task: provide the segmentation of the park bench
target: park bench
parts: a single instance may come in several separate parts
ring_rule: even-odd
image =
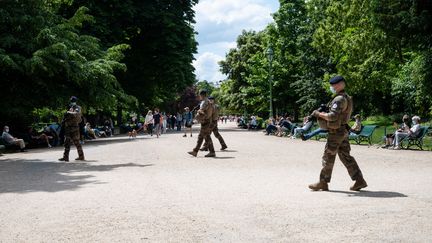
[[[373,133],[377,126],[375,125],[365,125],[367,126],[363,126],[359,134],[350,134],[349,137],[350,140],[354,140],[357,144],[359,144],[364,141],[367,141],[370,146],[372,143],[371,141]]]
[[[428,131],[429,127],[430,126],[421,126],[419,134],[417,137],[413,137],[409,136],[404,138],[400,143],[402,148],[408,149],[412,146],[416,146],[423,150],[422,145],[423,147],[423,139],[426,135]]]

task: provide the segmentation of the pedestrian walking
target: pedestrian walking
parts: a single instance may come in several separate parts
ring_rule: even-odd
[[[185,123],[185,132],[183,136],[183,137],[187,137],[187,133],[189,129],[190,132],[190,137],[192,137],[192,131],[193,119],[193,115],[188,106],[184,108],[185,112],[184,115],[183,115]]]
[[[162,121],[163,119],[162,126],[162,132],[163,134],[166,133],[167,127],[167,116],[165,112],[163,112],[162,115]]]
[[[153,124],[154,126],[153,112],[150,110],[149,110],[145,118],[144,126],[148,133],[149,134],[152,136],[153,136]]]
[[[157,137],[158,139],[161,134],[161,114],[159,113],[159,109],[157,108],[154,109],[153,119],[154,125],[154,129]]]
[[[80,141],[80,129],[79,125],[82,120],[81,118],[81,114],[78,109],[77,109],[72,106],[65,114],[62,123],[63,128],[64,126],[64,138],[65,136],[64,145],[64,152],[63,157],[58,160],[61,161],[69,161],[70,144],[71,146],[72,142],[77,148],[78,156],[75,160],[85,160],[84,155]]]
[[[330,90],[336,95],[329,104],[328,108],[329,112],[320,112],[316,110],[311,114],[314,116],[325,120],[327,124],[328,137],[324,152],[322,159],[322,169],[319,178],[319,182],[309,185],[309,188],[315,191],[321,190],[328,191],[328,183],[330,182],[336,155],[337,154],[344,165],[347,169],[351,179],[355,181],[354,185],[350,187],[350,190],[357,191],[368,186],[363,177],[363,175],[354,157],[350,156],[350,144],[348,138],[348,133],[349,127],[347,124],[350,119],[353,107],[352,99],[344,90],[346,85],[345,80],[342,76],[336,76],[330,79]]]
[[[221,150],[225,150],[227,147],[227,146],[223,138],[220,134],[218,130],[219,109],[219,107],[215,102],[215,100],[213,96],[210,96],[209,99],[210,104],[213,106],[212,125],[212,131],[215,136],[219,141],[221,145]],[[200,150],[203,151],[208,151],[208,146],[207,141],[206,141],[203,146]]]
[[[213,145],[210,135],[212,130],[213,108],[209,101],[207,97],[207,90],[201,90],[199,94],[201,101],[199,110],[197,112],[196,118],[201,124],[201,128],[198,137],[197,143],[193,151],[189,152],[188,153],[195,157],[196,157],[199,150],[202,144],[204,139],[205,139],[208,145],[209,150],[210,152],[204,157],[214,157],[216,156]]]
[[[183,117],[181,113],[179,112],[177,112],[176,119],[176,121],[177,131],[181,131],[181,129],[183,122]]]

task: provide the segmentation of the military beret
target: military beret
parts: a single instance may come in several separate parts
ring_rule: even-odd
[[[346,81],[345,80],[342,76],[336,76],[332,78],[331,78],[329,82],[331,84],[336,84],[342,81]]]
[[[213,96],[209,96],[208,99],[213,100],[214,100],[214,97]]]
[[[71,96],[70,101],[72,102],[76,102],[77,101],[77,97],[75,96]]]

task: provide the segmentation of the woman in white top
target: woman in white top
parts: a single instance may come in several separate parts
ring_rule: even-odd
[[[393,142],[393,149],[399,150],[400,149],[400,143],[404,138],[409,136],[414,137],[418,136],[419,133],[421,128],[420,125],[420,118],[419,116],[416,116],[412,117],[412,122],[413,126],[407,131],[409,132],[401,131],[396,131],[395,136],[395,138]]]
[[[165,112],[162,112],[162,120],[163,118],[162,127],[162,133],[166,133],[167,123],[167,117]]]
[[[151,110],[149,110],[145,118],[145,124],[144,122],[145,130],[147,130],[150,135],[153,136],[153,125],[154,123],[153,114]]]

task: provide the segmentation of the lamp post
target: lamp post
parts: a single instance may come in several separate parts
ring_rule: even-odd
[[[270,108],[270,112],[269,117],[272,118],[273,116],[273,112],[272,95],[272,78],[273,80],[272,72],[272,68],[273,54],[274,54],[273,50],[270,45],[270,47],[266,50],[268,51],[266,52],[269,62],[269,92],[270,96],[269,98]]]

